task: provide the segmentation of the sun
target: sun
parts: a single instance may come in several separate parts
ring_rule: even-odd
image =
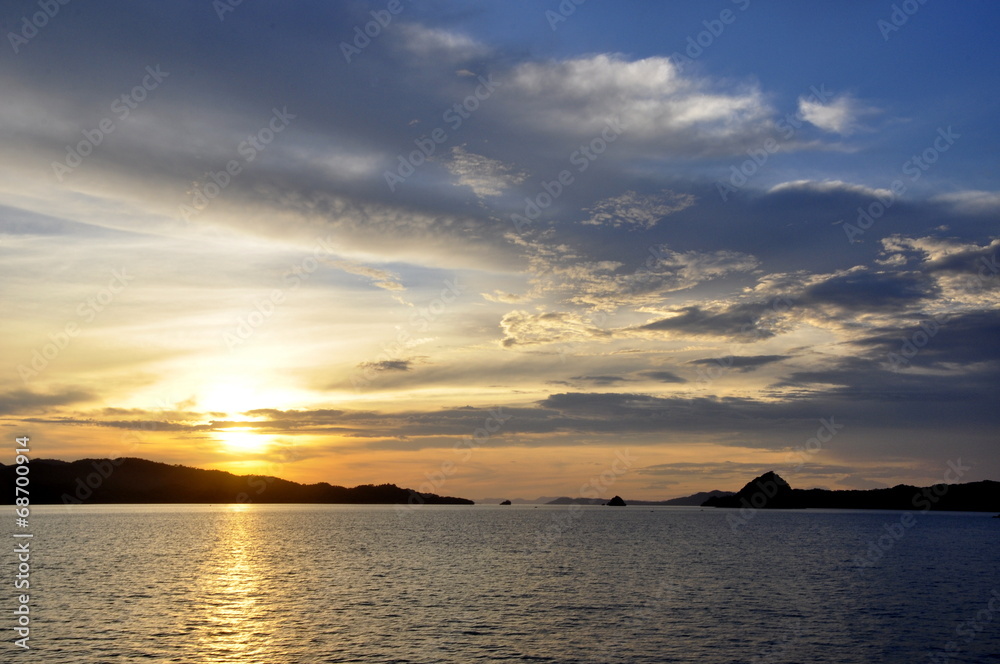
[[[257,427],[268,417],[251,411],[258,409],[279,409],[291,407],[297,402],[294,393],[284,388],[262,384],[259,378],[245,373],[228,372],[223,375],[205,380],[196,394],[197,407],[207,421],[213,424],[212,436],[219,444],[219,449],[231,454],[258,455],[268,451],[275,441],[271,434],[261,432]]]
[[[270,442],[269,436],[255,434],[252,429],[245,427],[238,427],[217,431],[212,434],[228,451],[236,453],[258,453],[264,451]]]
[[[247,384],[234,381],[213,384],[204,390],[198,399],[198,404],[204,411],[223,413],[230,415],[238,414],[253,408],[256,401],[259,397],[257,391]]]
[[[309,398],[310,394],[293,388],[264,383],[260,376],[243,373],[229,373],[222,377],[210,377],[201,380],[199,385],[194,391],[198,410],[205,413],[223,414],[233,419],[255,409],[285,409],[296,406]]]

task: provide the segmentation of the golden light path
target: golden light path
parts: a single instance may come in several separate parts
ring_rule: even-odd
[[[266,587],[268,579],[274,576],[275,571],[262,564],[262,537],[259,531],[259,516],[247,505],[231,505],[218,518],[213,548],[205,560],[201,580],[199,609],[190,621],[198,627],[192,636],[211,660],[217,662],[282,661],[276,647],[276,636],[266,626],[273,624],[267,619],[268,604],[262,600],[270,593]]]

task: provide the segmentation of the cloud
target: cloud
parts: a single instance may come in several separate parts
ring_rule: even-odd
[[[622,226],[643,229],[653,228],[662,218],[691,206],[696,200],[693,195],[663,190],[657,194],[639,194],[632,189],[618,196],[602,200],[585,210],[591,215],[581,223],[588,225],[606,225],[617,228]]]
[[[887,189],[878,189],[837,180],[814,181],[810,180],[794,180],[775,185],[768,190],[768,194],[797,193],[812,193],[827,194],[846,193],[866,198],[875,199],[894,198],[893,192]]]
[[[518,238],[528,259],[533,286],[532,297],[556,297],[560,303],[586,307],[600,311],[611,311],[624,307],[635,309],[660,303],[667,294],[692,288],[704,282],[720,278],[732,273],[751,271],[759,265],[756,258],[745,253],[723,250],[708,252],[671,250],[665,243],[649,247],[644,265],[627,269],[622,262],[607,260],[589,260],[567,244]]]
[[[822,103],[815,99],[803,97],[799,99],[799,113],[804,120],[825,131],[845,135],[850,135],[861,128],[860,119],[865,116],[877,113],[877,109],[864,106],[850,95],[842,95],[826,103]]]
[[[865,270],[853,270],[820,280],[805,287],[794,299],[804,305],[816,308],[835,307],[841,311],[866,312],[880,312],[910,308],[936,296],[939,291],[934,281],[919,273],[893,272],[872,272]]]
[[[973,242],[963,242],[957,239],[927,236],[916,238],[895,234],[882,239],[883,259],[889,259],[893,264],[906,265],[917,259],[921,264],[921,270],[936,272],[963,272],[972,275],[988,269],[996,275],[997,266],[994,260],[1000,250],[1000,238],[995,238],[983,246]]]
[[[671,250],[665,245],[658,245],[651,250],[657,260],[649,268],[649,274],[664,280],[664,285],[671,283],[670,290],[680,290],[692,287],[702,282],[722,277],[734,272],[750,272],[759,266],[759,262],[754,256],[740,252],[724,250],[709,252],[690,251],[682,252]],[[646,272],[640,272],[638,276],[645,276]]]
[[[965,301],[970,309],[979,306],[996,306],[993,290],[1000,290],[1000,277],[984,280],[982,287],[968,281],[974,275],[969,266],[986,268],[995,257],[980,248],[968,255],[955,254],[954,260],[964,271],[956,280],[966,288],[976,287],[973,294],[964,296],[958,291],[945,286],[947,282],[936,273],[946,268],[925,263],[918,266],[894,265],[889,269],[871,269],[860,266],[830,274],[772,274],[759,277],[755,286],[746,288],[744,294],[718,299],[713,302],[657,311],[663,316],[641,325],[612,330],[615,336],[642,336],[728,340],[739,343],[763,341],[805,326],[823,329],[849,340],[880,326],[927,316],[928,307],[936,307],[939,298],[946,293],[955,304]],[[888,241],[893,252],[907,245],[903,239]]]
[[[95,398],[95,394],[81,389],[64,389],[60,391],[49,393],[41,393],[26,389],[22,389],[0,393],[0,415],[18,414],[28,412],[46,411],[53,407],[64,406],[91,400]]]
[[[708,358],[689,361],[689,364],[720,366],[735,369],[743,373],[751,372],[762,366],[782,361],[789,358],[789,355],[759,355],[755,356],[730,356],[722,358]]]
[[[652,370],[641,372],[637,375],[664,383],[684,383],[688,380],[678,376],[672,372],[664,370]]]
[[[369,278],[376,287],[391,291],[403,291],[407,289],[399,282],[399,275],[392,272],[360,264],[355,262],[343,260],[338,260],[330,263],[335,267],[348,273]]]
[[[477,442],[484,447],[510,447],[509,435],[523,434],[516,445],[544,446],[584,444],[581,435],[611,435],[643,445],[663,443],[663,434],[683,434],[688,441],[706,434],[719,444],[777,450],[801,443],[815,432],[821,417],[861,433],[875,428],[896,430],[898,436],[882,442],[882,454],[920,454],[919,448],[934,449],[933,438],[952,431],[943,413],[975,428],[996,424],[992,409],[996,371],[975,374],[923,375],[917,372],[895,373],[873,367],[868,359],[846,358],[827,370],[793,375],[798,382],[813,385],[810,390],[765,394],[765,398],[573,392],[554,394],[532,403],[490,408],[458,407],[386,412],[338,409],[256,409],[245,412],[246,420],[196,420],[188,412],[181,420],[159,411],[135,412],[131,420],[107,419],[88,414],[72,417],[26,419],[22,422],[175,432],[206,433],[239,427],[270,435],[336,435],[364,448],[382,450],[390,439],[393,449],[449,448],[481,427],[488,417],[502,418],[500,432]],[[865,435],[852,433],[839,448],[844,455],[861,435],[859,444],[864,447]],[[987,455],[994,441],[983,436],[982,451]],[[913,431],[923,431],[929,439],[919,439]],[[726,431],[739,434],[719,436]]]
[[[512,166],[487,157],[466,151],[463,147],[457,146],[451,149],[451,159],[445,162],[446,167],[457,179],[459,185],[470,187],[478,197],[496,197],[501,195],[511,188],[521,183],[527,178],[527,174],[517,170]]]
[[[928,367],[955,371],[961,366],[964,371],[991,372],[1000,377],[1000,346],[995,341],[1000,338],[1000,310],[995,309],[920,320],[914,324],[880,329],[874,334],[851,341],[853,346],[872,350],[872,358],[884,362],[897,369],[907,369],[913,367]]]
[[[418,23],[401,23],[398,28],[403,38],[404,48],[410,53],[414,54],[427,61],[442,62],[463,62],[486,55],[490,52],[490,48],[474,38],[456,31],[428,27]]]
[[[994,191],[972,190],[962,191],[938,195],[931,200],[935,202],[942,202],[960,213],[977,215],[986,214],[995,214],[1000,211],[1000,192]]]
[[[935,301],[927,305],[926,310],[949,315],[1000,308],[1000,239],[995,238],[982,245],[975,242],[966,242],[953,238],[944,238],[927,236],[916,238],[899,235],[893,235],[882,239],[883,250],[877,260],[880,264],[892,267],[897,270],[918,270],[932,280],[937,291]]]
[[[548,134],[576,136],[589,139],[598,136],[609,120],[619,118],[627,143],[646,154],[668,154],[673,157],[735,154],[745,147],[774,133],[770,109],[759,89],[749,83],[732,92],[715,91],[707,81],[684,77],[671,60],[662,56],[630,61],[619,55],[599,54],[592,56],[545,62],[524,62],[516,66],[507,78],[506,97],[512,121]]]
[[[631,330],[633,334],[651,334],[657,336],[725,339],[741,343],[749,343],[770,338],[777,334],[780,328],[765,321],[771,307],[765,303],[746,303],[720,307],[713,310],[694,305],[674,310],[670,316],[652,321]]]
[[[862,454],[941,455],[994,429],[1000,275],[995,222],[1000,194],[961,182],[986,172],[980,149],[948,152],[950,178],[922,178],[854,245],[842,233],[859,208],[891,195],[871,165],[879,156],[927,146],[929,118],[915,118],[865,143],[827,143],[863,133],[876,111],[849,94],[802,106],[802,135],[783,134],[771,77],[721,78],[715,57],[681,71],[669,60],[612,40],[600,48],[628,48],[642,56],[602,53],[574,38],[549,51],[493,29],[500,10],[430,4],[406,12],[346,66],[339,44],[372,17],[357,3],[297,3],[279,31],[263,4],[242,3],[233,40],[194,38],[179,52],[175,35],[217,28],[181,2],[149,24],[139,3],[109,24],[72,11],[52,23],[48,46],[0,63],[0,121],[10,129],[0,163],[0,218],[11,333],[3,338],[3,356],[25,358],[107,284],[106,270],[126,265],[137,278],[26,391],[11,371],[0,411],[41,416],[68,439],[100,421],[113,428],[158,421],[164,430],[200,433],[238,425],[210,413],[85,411],[86,403],[129,404],[180,385],[211,385],[217,375],[264,387],[245,426],[262,433],[330,433],[403,449],[446,445],[482,426],[486,413],[449,407],[495,399],[516,404],[505,428],[526,433],[530,444],[618,443],[625,434],[667,446],[668,432],[696,432],[728,442],[802,445],[818,417],[844,413],[853,427],[835,451],[876,443]],[[51,161],[61,161],[141,78],[151,53],[170,53],[169,77],[61,183],[51,176]],[[320,266],[240,347],[220,356],[220,338],[253,311],[253,303],[314,255]],[[722,202],[713,184],[771,138],[781,145],[739,193]],[[514,236],[509,217],[565,168],[575,177],[524,233]],[[203,190],[235,158],[244,168],[207,207],[188,221],[177,217],[195,181]],[[284,105],[297,118],[249,163],[237,148]],[[437,127],[448,137],[392,191],[383,176]],[[363,369],[377,376],[369,390],[393,405],[385,412],[326,409],[324,403],[376,403],[352,392],[351,380]],[[618,118],[622,132],[583,173],[567,159]],[[634,386],[648,395],[547,397],[555,380],[603,391]],[[696,368],[732,356],[732,373],[708,386],[694,383]],[[939,327],[907,364],[892,372],[887,355]],[[443,115],[471,97],[468,114],[457,127]],[[464,293],[439,299],[443,281],[457,279]],[[482,76],[494,81],[496,92],[477,96]],[[805,160],[802,149],[845,148]],[[399,307],[372,285],[414,304]],[[62,66],[82,53],[83,72]],[[157,448],[170,455],[182,444],[173,439]]]
[[[606,386],[628,381],[629,379],[621,376],[607,375],[602,376],[575,376],[571,379],[575,381],[585,382],[600,386]]]
[[[598,340],[606,340],[610,338],[610,334],[594,325],[590,319],[578,314],[567,312],[550,312],[533,314],[527,311],[517,310],[505,314],[500,323],[503,333],[500,343],[502,347],[509,348],[519,346]]]
[[[400,371],[411,371],[413,364],[412,360],[407,359],[405,360],[386,360],[374,362],[363,362],[357,365],[360,368],[377,372]]]
[[[482,293],[481,296],[488,301],[500,303],[515,304],[523,302],[531,299],[529,295],[511,293],[498,290],[494,290],[494,293]]]

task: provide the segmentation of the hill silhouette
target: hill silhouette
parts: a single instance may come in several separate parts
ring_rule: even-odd
[[[777,509],[825,508],[846,509],[922,510],[951,511],[1000,511],[1000,482],[987,480],[962,484],[939,484],[928,487],[918,487],[903,484],[884,489],[858,490],[792,489],[788,483],[774,472],[769,472],[747,483],[737,494],[708,498],[702,506],[732,508]]]
[[[633,499],[627,500],[628,504],[639,506],[702,506],[707,499],[718,496],[733,496],[733,492],[714,490],[706,492],[700,492],[687,496],[664,500],[637,500]],[[537,501],[550,505],[603,505],[609,501],[599,498],[569,497],[565,496],[553,499],[541,498]]]
[[[239,503],[244,502],[277,503],[384,504],[474,504],[472,500],[419,492],[392,484],[362,485],[350,488],[323,483],[305,485],[271,476],[253,475],[238,475],[218,470],[209,470],[157,462],[139,458],[120,458],[116,459],[85,459],[72,462],[50,459],[35,459],[30,462],[30,499],[32,504],[123,503]],[[14,498],[15,465],[0,464],[0,482],[4,487],[4,503],[11,504]]]
[[[666,500],[656,501],[630,500],[627,502],[631,505],[642,506],[654,506],[658,505],[673,506],[700,506],[708,499],[719,496],[731,496],[734,492],[715,490],[704,492],[698,492],[689,496],[680,497]]]

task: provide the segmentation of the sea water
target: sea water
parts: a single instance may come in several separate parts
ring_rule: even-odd
[[[46,506],[32,508],[31,652],[16,653],[10,629],[4,661],[56,663],[173,661],[186,663],[441,662],[661,663],[666,662],[834,662],[839,663],[1000,662],[1000,519],[977,513],[913,513],[913,522],[902,529],[899,511],[761,511],[745,522],[720,509],[641,507],[256,505],[212,506],[186,505]],[[13,579],[16,563],[10,554],[4,556],[5,579]],[[8,591],[3,607],[11,627],[14,591]]]

